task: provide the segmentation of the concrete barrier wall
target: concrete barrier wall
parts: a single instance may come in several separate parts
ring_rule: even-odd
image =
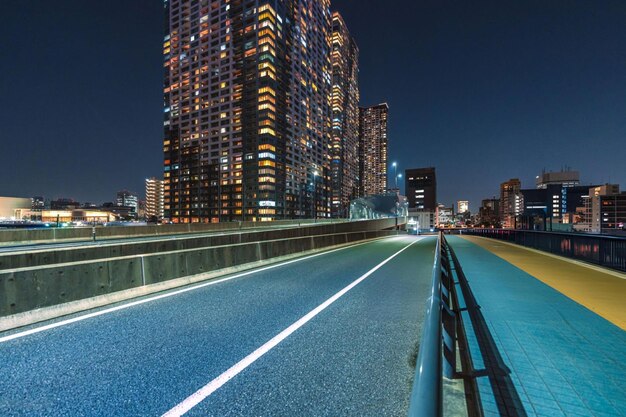
[[[163,239],[146,241],[131,241],[123,243],[69,248],[51,248],[19,253],[8,253],[0,254],[0,270],[21,268],[110,258],[199,248],[271,240],[286,239],[305,236],[325,235],[363,231],[383,230],[395,227],[395,219],[383,219],[379,220],[325,224],[257,231],[253,230],[245,232],[222,235],[213,235],[170,238],[164,235]],[[176,226],[195,226],[193,225],[172,225]]]
[[[347,222],[343,219],[321,220],[316,221],[308,220],[282,220],[269,223],[265,222],[233,222],[211,223],[175,224],[160,225],[96,227],[96,234],[99,239],[105,239],[139,237],[211,232],[215,232],[232,230],[290,226],[296,225],[323,224]],[[80,228],[53,228],[31,229],[0,229],[0,243],[48,242],[72,240],[92,240],[92,227],[82,227]]]
[[[55,305],[67,302],[128,289],[142,285],[141,278],[141,259],[120,259],[60,266],[27,269],[0,273],[0,316],[5,316],[38,308]]]
[[[179,224],[136,226],[96,227],[97,238],[102,239],[160,236],[179,234],[214,232],[273,227],[333,225],[338,226],[345,224],[384,222],[395,225],[396,218],[369,220],[350,222],[343,219],[320,219],[316,222],[310,219],[302,220],[280,220],[269,223],[265,222],[235,222]],[[92,239],[92,227],[82,228],[57,228],[35,229],[12,229],[6,230],[0,229],[0,243],[48,242],[53,241],[88,240]],[[398,218],[402,225],[405,218]]]
[[[74,301],[170,280],[274,258],[366,239],[393,235],[397,233],[389,230],[379,230],[309,236],[303,236],[285,239],[240,243],[232,245],[207,247],[199,249],[188,249],[151,254],[72,263],[59,265],[32,267],[0,271],[0,317]]]

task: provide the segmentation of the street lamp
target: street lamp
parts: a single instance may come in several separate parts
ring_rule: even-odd
[[[395,185],[397,190],[398,189],[399,192],[398,185],[398,178],[402,179],[400,178],[402,178],[402,174],[400,173],[401,174],[397,174],[396,176],[396,180]]]

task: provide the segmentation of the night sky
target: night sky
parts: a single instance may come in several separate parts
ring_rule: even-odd
[[[370,105],[385,101],[390,105],[390,163],[397,160],[400,172],[410,167],[431,166],[437,167],[439,201],[448,205],[459,199],[469,199],[474,212],[480,200],[497,194],[499,183],[515,176],[529,189],[542,169],[558,170],[567,165],[580,171],[583,183],[615,182],[626,188],[626,1],[500,1],[335,0],[332,7],[341,11],[360,48],[361,105]],[[130,189],[143,195],[145,178],[162,174],[162,2],[158,0],[94,1],[75,0],[57,1],[2,0],[0,38],[4,40],[0,61],[0,129],[1,196],[44,196],[48,198],[66,197],[99,203],[113,200],[117,190]]]

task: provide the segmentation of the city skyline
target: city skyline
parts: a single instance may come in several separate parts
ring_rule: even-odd
[[[524,187],[530,186],[543,168],[556,171],[566,164],[581,172],[581,184],[626,183],[621,153],[626,131],[621,115],[626,107],[622,95],[626,83],[618,68],[623,68],[625,47],[618,42],[626,30],[617,24],[626,16],[624,4],[609,1],[595,6],[593,16],[587,16],[584,2],[568,2],[567,13],[559,13],[566,3],[509,5],[485,1],[473,7],[406,3],[406,7],[388,7],[382,2],[367,1],[365,14],[345,0],[335,0],[330,9],[341,11],[360,49],[361,105],[368,106],[386,100],[392,109],[389,125],[389,163],[397,161],[399,170],[423,166],[437,167],[440,201],[448,206],[458,199],[469,199],[471,207],[478,207],[481,199],[497,195],[498,185],[509,178],[520,178]],[[72,197],[80,201],[107,201],[119,189],[143,190],[144,178],[161,175],[161,75],[162,5],[146,1],[125,5],[125,13],[116,13],[113,6],[69,1],[62,7],[44,2],[27,4],[12,2],[6,5],[8,24],[0,30],[10,40],[0,68],[8,81],[2,87],[4,99],[11,103],[2,114],[3,144],[13,151],[3,153],[2,164],[17,180],[4,182],[0,194],[20,196]],[[376,18],[384,37],[367,31]],[[95,27],[84,23],[99,18]],[[597,148],[586,146],[587,142],[600,144]],[[420,156],[412,153],[419,144]]]

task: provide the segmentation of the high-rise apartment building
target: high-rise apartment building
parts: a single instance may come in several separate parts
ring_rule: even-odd
[[[521,183],[519,179],[515,178],[501,184],[500,189],[500,217],[503,228],[515,228],[517,225],[517,216],[523,212],[523,198],[521,192]]]
[[[146,191],[145,214],[147,219],[152,220],[152,219],[157,220],[163,219],[164,215],[164,184],[163,180],[160,180],[153,177],[153,178],[146,179]]]
[[[351,199],[359,196],[359,157],[358,153],[359,131],[359,111],[358,62],[359,50],[342,17],[338,12],[333,12],[332,53],[331,58],[333,79],[332,88],[332,132],[330,152],[331,160],[331,213],[333,217],[346,217]]]
[[[375,106],[363,108],[359,108],[359,166],[360,196],[385,193],[387,189],[387,160],[388,138],[388,116],[389,108],[386,102]]]
[[[328,0],[242,0],[220,1],[198,0],[165,0],[166,23],[164,43],[164,194],[165,216],[178,223],[236,220],[269,220],[288,217],[327,216],[330,206],[328,201],[329,155],[331,124],[331,68],[330,59],[331,17]]]
[[[420,210],[436,211],[437,207],[437,197],[436,172],[434,167],[429,167],[425,168],[405,169],[405,193],[409,204],[409,208],[414,208]]]

